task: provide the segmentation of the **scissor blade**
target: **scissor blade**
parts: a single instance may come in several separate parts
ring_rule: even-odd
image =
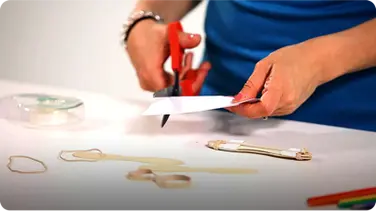
[[[180,95],[179,91],[180,93],[179,80],[179,72],[176,70],[174,70],[175,76],[175,81],[173,86],[172,87],[172,91],[171,89],[172,93],[168,95],[171,97],[175,97],[180,96]],[[163,128],[169,118],[170,115],[169,114],[165,114],[163,117],[161,127]],[[168,92],[169,91],[167,87]]]
[[[155,98],[164,97],[174,96],[173,93],[174,89],[174,85],[170,86],[164,89],[158,91],[153,94],[154,99]],[[179,90],[177,95],[180,96],[182,91],[180,86],[179,85]]]
[[[168,114],[164,115],[163,114],[162,124],[161,122],[161,127],[162,129],[167,122],[167,120],[168,120],[170,115]]]
[[[171,95],[173,88],[171,85],[170,87],[160,90],[154,93],[153,96],[154,98],[163,97],[167,97]]]

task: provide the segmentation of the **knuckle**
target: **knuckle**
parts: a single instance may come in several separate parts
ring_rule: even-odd
[[[255,70],[253,71],[257,71],[257,70],[261,69],[261,68],[263,64],[263,60],[260,61],[255,64]]]
[[[293,107],[293,106],[295,103],[295,98],[293,94],[290,94],[286,96],[284,102],[285,100],[285,104],[289,107]]]
[[[295,112],[296,108],[297,107],[290,107],[286,110],[285,115],[289,115]]]
[[[253,80],[254,80],[253,77],[249,77],[244,85],[244,87],[242,88],[249,89],[254,89],[255,88]]]
[[[293,113],[297,110],[298,106],[295,100],[291,100],[291,99],[287,102],[286,103],[283,110],[283,112],[284,110],[283,115],[289,115]]]
[[[266,115],[264,116],[271,116],[273,114],[274,110],[268,107],[265,108]]]
[[[265,69],[264,67],[268,66],[269,65],[267,60],[263,59],[264,60],[261,60],[255,64],[255,71]]]
[[[147,86],[147,84],[141,81],[139,81],[140,88],[145,91],[149,91],[149,86]]]
[[[244,91],[245,90],[252,89],[253,87],[252,83],[247,81],[244,85],[243,88],[243,93]]]

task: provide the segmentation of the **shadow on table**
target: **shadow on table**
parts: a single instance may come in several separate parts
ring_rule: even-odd
[[[29,124],[22,122],[14,120],[10,120],[5,118],[0,118],[7,122],[14,127],[18,127],[20,128],[38,131],[48,131],[52,132],[54,131],[71,133],[78,132],[83,132],[94,131],[99,130],[107,126],[111,123],[110,121],[102,120],[95,120],[91,119],[85,120],[82,122],[76,124],[74,123],[68,125],[54,126],[41,126]]]
[[[311,131],[311,128],[293,128],[280,131],[271,130],[266,133],[254,135],[256,131],[264,129],[272,129],[279,126],[283,120],[274,119],[270,119],[266,121],[243,118],[228,112],[210,111],[212,112],[203,112],[192,115],[192,118],[181,118],[192,114],[178,115],[172,115],[164,128],[161,128],[161,116],[142,116],[133,119],[132,123],[126,126],[126,133],[132,135],[177,135],[212,134],[238,136],[248,136],[253,135],[251,142],[255,144],[265,145],[265,140],[275,145],[274,147],[288,148],[293,147],[306,147],[315,154],[335,154],[339,152],[350,152],[366,150],[376,150],[376,133],[337,128],[323,131]],[[127,100],[127,103],[135,104],[146,107],[150,103],[139,100]],[[370,140],[374,140],[375,144],[370,144]]]
[[[181,115],[171,115],[169,120],[165,126],[161,129],[161,116],[141,116],[133,119],[129,125],[126,125],[126,133],[135,135],[174,135],[195,134],[218,133],[236,136],[249,136],[253,132],[260,129],[271,128],[277,127],[280,122],[279,120],[270,120],[266,121],[260,120],[255,120],[243,118],[227,112],[212,111],[210,112],[201,112],[202,116],[195,114],[192,118],[180,119]],[[186,114],[185,116],[192,115],[190,114]]]
[[[281,146],[291,147],[296,146],[307,147],[310,151],[322,154],[329,154],[333,155],[339,153],[369,150],[376,150],[376,133],[361,131],[347,129],[341,130],[343,129],[338,128],[338,130],[331,132],[326,132],[316,133],[313,131],[307,132],[309,131],[271,131],[267,133],[267,139],[272,140],[279,140]]]

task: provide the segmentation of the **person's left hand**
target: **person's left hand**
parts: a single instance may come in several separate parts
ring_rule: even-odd
[[[237,96],[235,96],[234,102],[237,102],[257,97],[258,93],[262,92],[262,96],[260,101],[256,103],[244,103],[234,107],[226,108],[230,111],[242,116],[250,118],[257,118],[288,115],[292,113],[308,99],[314,92],[316,88],[324,82],[324,71],[329,71],[330,66],[329,62],[330,58],[325,54],[325,47],[322,42],[313,40],[282,48],[274,52],[256,64],[254,71],[242,89]]]

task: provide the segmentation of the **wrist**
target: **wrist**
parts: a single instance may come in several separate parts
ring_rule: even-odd
[[[144,19],[139,21],[135,24],[133,26],[128,32],[127,38],[128,39],[124,40],[125,44],[128,44],[129,41],[133,39],[133,37],[136,37],[143,34],[147,34],[146,30],[147,30],[153,27],[154,25],[159,24],[155,20],[151,19]]]
[[[364,33],[364,31],[353,28],[353,29],[321,37],[322,43],[322,50],[325,51],[324,55],[325,59],[329,65],[326,71],[326,80],[332,80],[343,75],[367,69],[376,66],[376,52],[374,47],[371,47],[376,44],[374,40],[374,36],[369,33]]]
[[[163,21],[163,19],[157,14],[150,11],[138,10],[137,10],[130,15],[127,21],[123,26],[123,43],[126,45],[130,35],[131,31],[133,31],[134,28],[142,22],[151,23],[162,23]]]
[[[319,70],[318,69],[317,77],[318,85],[321,85],[349,73],[352,65],[353,59],[344,57],[344,52],[348,51],[348,48],[346,51],[346,46],[343,40],[339,39],[332,35],[325,35],[327,36],[318,37],[307,41],[314,58],[313,65],[317,66]]]

